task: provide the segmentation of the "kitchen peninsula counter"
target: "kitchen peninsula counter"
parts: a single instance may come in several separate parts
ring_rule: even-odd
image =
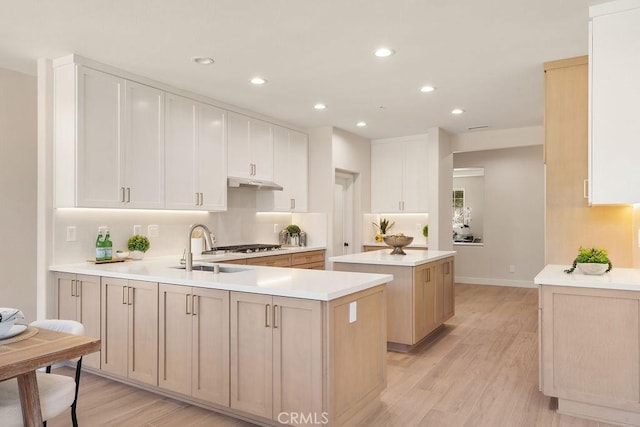
[[[100,375],[262,425],[280,425],[281,414],[301,414],[334,426],[342,425],[377,397],[386,386],[386,283],[392,280],[391,275],[230,264],[219,264],[229,272],[185,271],[175,257],[99,264],[88,262],[49,267],[55,274],[55,291],[59,318],[75,319],[84,323],[86,335],[101,339],[100,358],[82,366]]]
[[[410,266],[414,267],[420,265],[436,261],[453,256],[457,252],[453,251],[421,250],[422,251],[407,251],[405,255],[394,255],[390,254],[392,248],[388,247],[388,251],[376,251],[364,252],[332,257],[328,260],[335,262],[353,264],[387,265],[400,266]]]
[[[543,394],[558,399],[558,412],[613,424],[640,426],[640,270],[614,267],[611,272],[600,275],[585,275],[577,269],[571,274],[563,272],[569,265],[547,265],[533,280],[539,287],[539,358],[540,368],[539,387]]]
[[[351,274],[345,272],[266,267],[247,265],[220,264],[224,267],[231,268],[237,272],[213,274],[213,272],[196,270],[189,272],[179,268],[181,264],[173,257],[169,259],[130,261],[96,264],[89,262],[51,266],[50,271],[86,275],[98,276],[199,287],[260,294],[328,301],[377,286],[391,281],[393,276],[380,274]],[[210,262],[195,262],[194,265],[214,265]]]

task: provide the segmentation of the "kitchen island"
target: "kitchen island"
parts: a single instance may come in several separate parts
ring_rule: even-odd
[[[455,251],[437,251],[433,250],[407,251],[406,255],[390,255],[391,248],[382,250],[358,253],[329,258],[335,271],[361,272],[393,275],[393,280],[387,285],[387,338],[389,350],[409,351],[439,330],[445,321],[452,317],[455,313],[454,281],[453,276]]]
[[[539,287],[539,361],[540,365],[539,388],[544,394],[558,399],[558,412],[608,423],[640,426],[640,269],[615,268],[610,272],[600,276],[584,275],[577,269],[571,274],[565,273],[566,265],[548,265],[533,279]]]
[[[75,311],[75,318],[95,330],[102,343],[100,360],[91,366],[96,373],[146,389],[263,425],[304,424],[301,420],[324,421],[330,425],[341,425],[373,399],[386,387],[386,284],[393,278],[388,275],[220,264],[220,273],[195,270],[187,273],[174,258],[104,264],[85,263],[54,266],[59,315]],[[195,263],[212,267],[209,263]]]

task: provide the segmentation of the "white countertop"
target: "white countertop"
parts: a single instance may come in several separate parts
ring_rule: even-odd
[[[430,250],[418,251],[406,250],[406,255],[391,255],[389,251],[372,251],[332,257],[329,260],[333,262],[381,265],[410,266],[415,266],[431,262],[455,255],[456,251],[444,251]]]
[[[329,271],[228,264],[228,267],[243,269],[241,272],[216,274],[212,272],[202,271],[187,272],[182,269],[171,268],[180,265],[178,258],[173,257],[150,260],[131,261],[103,264],[96,264],[89,262],[51,266],[50,271],[99,276],[209,288],[325,301],[329,301],[344,296],[382,284],[390,282],[394,276],[383,274],[372,274]],[[201,261],[193,264],[203,264]]]
[[[287,246],[283,246],[282,248],[269,251],[258,252],[247,254],[248,253],[228,252],[220,251],[220,253],[213,255],[194,255],[194,261],[200,261],[213,262],[217,263],[231,260],[255,258],[258,257],[282,255],[319,250],[326,250],[325,246],[313,247]]]
[[[534,283],[538,285],[550,285],[580,287],[610,289],[640,291],[640,269],[622,268],[614,267],[610,272],[603,275],[586,275],[580,272],[577,268],[573,273],[568,274],[563,271],[571,267],[568,265],[547,265],[534,279]]]

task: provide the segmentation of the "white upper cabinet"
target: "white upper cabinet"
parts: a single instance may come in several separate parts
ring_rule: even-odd
[[[273,181],[274,162],[272,124],[236,113],[228,112],[228,142],[227,146],[228,152],[228,168],[227,172],[229,177],[252,178]]]
[[[55,97],[54,120],[56,197],[56,207],[103,207],[164,208],[164,111],[164,92],[105,73],[71,63],[56,68],[54,72]]]
[[[138,208],[164,208],[164,91],[130,81],[125,81],[125,126],[127,137],[125,141],[125,170],[123,191],[125,207]]]
[[[373,141],[371,151],[371,195],[372,213],[421,213],[428,212],[428,175],[427,160],[428,154],[426,141],[418,140],[414,141]]]
[[[171,94],[166,94],[166,121],[165,150],[166,160],[165,173],[166,209],[186,209],[216,211],[226,210],[226,194],[227,188],[225,126],[225,114],[224,110],[183,97]]]
[[[288,212],[306,212],[308,208],[308,138],[305,134],[278,126],[273,126],[274,164],[273,181],[283,187],[283,191],[259,191],[258,196],[258,208],[265,211]]]
[[[57,207],[119,207],[122,202],[122,190],[124,181],[122,124],[124,116],[124,92],[125,80],[111,75],[71,64],[55,68],[54,76],[55,94],[54,107],[55,173],[55,202]]]
[[[640,155],[639,137],[640,133],[640,106],[637,101],[640,97],[640,6],[640,0],[607,2],[590,8],[591,23],[590,58],[590,202],[594,204],[623,204],[640,202],[640,174],[638,166]]]

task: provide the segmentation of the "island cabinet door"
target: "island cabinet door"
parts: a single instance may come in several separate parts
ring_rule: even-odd
[[[435,317],[439,323],[446,321],[454,315],[455,300],[454,291],[453,268],[453,258],[448,258],[437,262],[436,292],[435,299]]]
[[[192,317],[193,307],[192,288],[187,286],[159,284],[159,374],[158,383],[159,387],[187,395],[191,395],[191,382],[192,360],[191,356],[192,334]]]
[[[127,377],[128,329],[128,308],[127,301],[128,281],[125,279],[119,279],[104,277],[102,279],[102,312],[101,369],[107,372],[124,377]]]
[[[273,336],[273,416],[277,421],[279,413],[294,414],[302,414],[314,416],[317,421],[321,419],[323,409],[322,318],[322,302],[295,298],[273,297],[273,320],[272,324]]]
[[[225,406],[229,406],[230,383],[229,368],[230,363],[229,358],[229,292],[220,290],[194,288],[192,316],[193,321],[192,348],[192,395],[199,399]]]
[[[100,315],[101,311],[100,280],[99,276],[93,276],[79,275],[64,273],[58,273],[56,277],[57,298],[58,318],[79,321],[85,328],[85,335],[95,338],[100,339],[101,335],[101,322]],[[100,368],[100,351],[83,357],[83,365],[92,367],[98,369]]]
[[[128,377],[152,385],[157,385],[158,381],[158,321],[158,283],[135,281],[130,280],[127,295],[129,321],[128,330]]]
[[[231,389],[230,404],[231,408],[239,410],[266,418],[272,419],[273,411],[273,393],[272,386],[273,366],[272,343],[273,302],[271,296],[237,292],[231,292],[230,299],[230,351]]]
[[[635,418],[640,410],[640,293],[636,291],[554,286],[543,286],[540,291],[541,305],[541,350],[542,386],[545,395],[559,398],[561,407],[565,404],[561,400],[596,404],[600,415],[606,413],[612,417],[609,407],[632,412]]]
[[[437,268],[435,263],[430,263],[419,266],[415,270],[414,284],[415,288],[414,293],[414,337],[413,342],[417,343],[435,329],[439,323],[435,316],[436,286],[436,274]]]

